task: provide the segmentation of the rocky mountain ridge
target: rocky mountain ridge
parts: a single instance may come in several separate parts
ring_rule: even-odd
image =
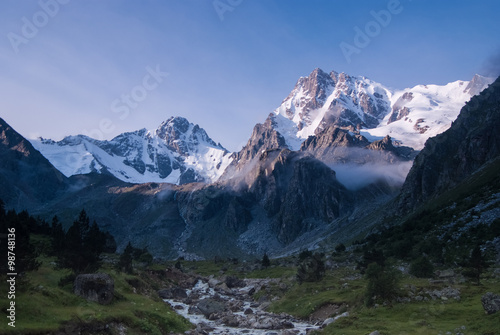
[[[33,145],[49,159],[54,166],[67,176],[93,172],[110,174],[124,181],[133,183],[156,182],[166,182],[176,184],[183,184],[191,182],[213,182],[221,175],[231,160],[229,152],[221,145],[214,142],[203,129],[181,117],[171,117],[160,125],[156,130],[150,131],[143,129],[133,132],[121,134],[109,141],[96,140],[83,135],[69,136],[58,142],[42,139],[32,141]]]
[[[68,187],[68,182],[66,177],[51,165],[49,161],[34,148],[31,143],[19,134],[2,119],[0,119],[0,198],[4,200],[8,206],[16,208],[25,208],[37,206],[44,206],[45,203],[55,198]]]
[[[293,90],[277,109],[269,115],[263,124],[257,124],[246,146],[238,152],[231,154],[221,145],[214,142],[203,129],[180,117],[172,117],[161,124],[156,130],[148,131],[144,129],[119,135],[110,141],[100,141],[81,135],[68,137],[58,142],[41,139],[31,142],[58,169],[67,176],[94,172],[111,174],[124,181],[133,183],[162,182],[181,184],[192,182],[203,182],[210,183],[239,171],[263,151],[273,149],[288,149],[298,151],[310,151],[318,158],[334,128],[344,129],[354,136],[362,136],[365,142],[378,142],[390,135],[393,154],[405,152],[405,161],[415,155],[407,149],[397,150],[393,149],[404,145],[419,151],[426,139],[447,129],[465,102],[490,83],[491,79],[476,75],[470,82],[459,81],[442,86],[432,85],[421,85],[405,90],[391,90],[380,84],[364,77],[356,77],[333,71],[328,74],[317,68],[309,76],[299,78]],[[316,140],[310,140],[309,136],[321,137],[321,149],[311,146]],[[339,142],[331,145],[335,154],[340,153]]]
[[[364,77],[357,77],[333,71],[328,74],[316,68],[309,76],[300,78],[291,93],[269,117],[272,121],[273,128],[283,136],[288,147],[293,150],[298,150],[303,141],[332,125],[353,130],[360,130],[364,136],[373,141],[389,135],[398,143],[420,150],[426,139],[448,129],[460,109],[469,99],[488,86],[494,79],[475,75],[471,81],[456,81],[443,86],[435,85],[420,85],[402,90],[392,90],[381,84]]]

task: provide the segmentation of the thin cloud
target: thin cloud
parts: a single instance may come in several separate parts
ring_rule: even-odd
[[[496,52],[488,57],[484,62],[482,68],[481,73],[488,77],[492,77],[496,78],[496,77],[500,76],[500,48],[498,48]]]

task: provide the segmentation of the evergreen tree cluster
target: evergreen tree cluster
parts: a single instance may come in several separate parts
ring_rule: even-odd
[[[77,218],[65,233],[57,217],[54,217],[52,221],[52,248],[54,253],[58,259],[58,266],[72,269],[74,273],[95,272],[100,266],[100,256],[102,252],[114,252],[116,249],[106,247],[113,244],[113,242],[109,243],[108,240],[114,238],[108,233],[101,231],[99,227],[95,221],[90,225],[90,219],[83,209]]]
[[[300,285],[304,282],[315,282],[320,281],[324,277],[325,273],[325,265],[323,259],[325,254],[317,253],[313,253],[310,251],[306,250],[299,253],[299,261],[297,273],[296,277]]]
[[[4,203],[0,198],[0,247],[2,255],[13,255],[14,263],[10,269],[8,267],[8,262],[0,262],[0,269],[1,273],[15,272],[20,276],[29,271],[37,270],[41,263],[36,260],[39,253],[30,241],[30,237],[31,233],[40,233],[51,230],[46,222],[40,223],[26,211],[17,213],[13,210],[6,211]],[[9,246],[9,236],[11,242]],[[11,254],[7,254],[10,250]],[[12,232],[10,236],[8,234]]]
[[[142,263],[146,265],[150,265],[153,261],[153,257],[149,252],[146,247],[142,249],[138,248],[132,246],[131,242],[129,241],[123,252],[120,256],[119,261],[117,266],[119,271],[122,271],[128,273],[133,273],[133,262],[134,260],[138,262]]]
[[[100,267],[100,256],[102,252],[112,253],[116,251],[116,243],[111,233],[102,231],[94,220],[91,225],[85,210],[81,211],[78,217],[66,232],[57,216],[53,217],[51,226],[46,221],[32,216],[26,211],[17,212],[13,210],[6,211],[4,203],[0,198],[0,247],[7,256],[8,240],[8,229],[15,229],[15,247],[13,251],[16,259],[15,270],[19,274],[38,269],[40,263],[37,258],[42,250],[37,250],[30,240],[32,234],[49,236],[51,243],[48,253],[57,257],[58,266],[62,268],[69,268],[76,274],[84,272],[94,272]],[[7,274],[7,262],[0,262],[0,271]]]
[[[371,306],[378,301],[389,301],[397,297],[399,290],[400,274],[398,270],[389,265],[382,250],[376,249],[365,249],[362,260],[358,263],[358,267],[368,281],[365,293],[365,303],[367,306]]]

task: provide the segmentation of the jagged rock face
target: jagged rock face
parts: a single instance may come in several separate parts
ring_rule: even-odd
[[[347,130],[332,125],[320,132],[315,136],[311,136],[302,143],[300,150],[304,152],[309,152],[319,159],[330,160],[344,161],[348,158],[346,156],[350,148],[356,147],[361,148],[365,147],[369,144],[368,140],[359,134],[355,134]]]
[[[391,162],[397,161],[397,159],[405,161],[412,160],[414,159],[417,153],[416,151],[409,147],[403,146],[395,146],[390,136],[388,135],[381,140],[375,141],[366,146],[366,149],[382,152],[386,153],[386,161]]]
[[[266,211],[269,218],[273,218],[273,227],[280,241],[286,245],[290,243],[302,233],[312,230],[315,226],[328,223],[342,215],[346,214],[353,209],[353,198],[349,191],[335,179],[335,172],[319,161],[311,157],[304,157],[300,153],[292,152],[286,149],[279,151],[265,152],[259,160],[266,162],[259,167],[259,174],[249,189]]]
[[[466,88],[464,89],[464,93],[468,93],[472,96],[479,94],[491,81],[489,79],[476,74],[473,78],[468,84]]]
[[[41,204],[54,198],[67,187],[67,178],[52,166],[49,161],[38,152],[30,143],[8,125],[4,120],[0,118],[0,197],[6,204],[8,208],[25,209],[37,204]]]
[[[265,150],[270,150],[286,148],[286,144],[282,135],[273,128],[273,120],[270,115],[263,124],[257,124],[254,128],[251,137],[243,149],[239,152],[235,154],[235,162],[244,161],[248,161],[254,158],[256,155]]]
[[[189,190],[178,192],[176,196],[179,206],[180,214],[187,224],[196,225],[199,223],[208,221],[217,218],[217,222],[224,228],[231,229],[236,233],[240,233],[245,230],[250,218],[250,214],[246,211],[244,201],[240,194],[236,193],[217,185],[211,185],[190,191]]]
[[[244,255],[244,251],[240,250],[236,244],[237,237],[247,229],[248,224],[252,218],[249,209],[253,204],[245,193],[236,192],[222,185],[215,184],[209,185],[191,184],[183,187],[175,194],[175,201],[185,225],[184,231],[179,237],[176,243],[178,255],[190,259],[195,259],[201,257],[207,258],[232,256],[237,257]]]
[[[307,77],[301,77],[296,84],[296,88],[301,87],[308,95],[310,99],[305,99],[299,103],[299,107],[303,108],[306,111],[319,108],[324,104],[330,89],[330,87],[335,85],[334,79],[326,73],[321,70],[317,68]],[[295,88],[285,100],[293,99]],[[291,109],[289,115],[293,116]]]
[[[500,127],[500,81],[498,78],[490,87],[471,99],[461,111],[457,119],[448,130],[441,134],[428,140],[424,148],[416,158],[401,192],[400,207],[402,211],[409,211],[427,200],[456,185],[471,175],[485,164],[500,154],[500,135],[498,131]]]
[[[392,163],[398,161],[405,161],[413,159],[416,154],[412,148],[401,146],[394,146],[390,135],[384,138],[370,143],[367,139],[358,133],[331,125],[314,136],[311,136],[302,143],[300,150],[311,154],[318,159],[327,163],[355,163],[360,164],[384,162]]]
[[[259,229],[271,232],[282,245],[288,245],[303,233],[308,232],[319,226],[326,225],[335,219],[348,214],[354,207],[354,198],[352,193],[336,180],[334,171],[313,157],[306,157],[302,154],[285,149],[281,150],[267,150],[254,158],[255,164],[238,180],[233,179],[213,185],[193,189],[188,185],[176,194],[181,217],[185,220],[188,233],[182,247],[189,253],[199,252],[206,256],[227,255],[229,250],[235,255],[242,252],[236,243],[240,235],[248,233],[249,225],[254,219],[259,221]],[[254,218],[251,212],[264,210],[265,217]]]
[[[336,180],[334,171],[330,169],[325,165],[314,159],[306,157],[298,160],[294,163],[292,175],[287,188],[284,194],[282,205],[277,219],[278,239],[286,244],[290,243],[296,238],[302,234],[312,230],[316,225],[328,223],[341,216],[349,213],[354,208],[353,198],[349,191],[340,183]]]
[[[402,119],[410,114],[410,109],[407,107],[405,105],[413,100],[413,93],[411,92],[405,92],[394,104],[392,108],[392,112],[387,123],[388,124]]]
[[[270,150],[288,148],[282,135],[274,129],[273,117],[270,115],[263,124],[256,124],[254,128],[251,136],[246,145],[238,152],[233,154],[233,158],[231,164],[226,169],[220,179],[220,180],[225,181],[232,179],[235,175],[240,174],[243,169],[254,159],[263,152]]]

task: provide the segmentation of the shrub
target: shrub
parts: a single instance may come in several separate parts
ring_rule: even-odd
[[[413,262],[411,263],[409,273],[419,278],[429,278],[433,276],[434,271],[434,267],[427,257],[423,256],[421,256]]]
[[[270,260],[266,252],[263,257],[261,262],[262,266],[266,268],[270,266],[271,264]]]
[[[316,253],[306,258],[300,262],[297,273],[297,279],[300,285],[303,282],[311,282],[320,281],[323,277],[325,273],[325,266],[322,257],[323,255]]]
[[[337,253],[341,253],[345,251],[346,250],[346,246],[343,244],[342,243],[338,244],[335,248],[335,250]]]
[[[308,258],[313,256],[313,253],[311,251],[307,250],[304,250],[300,252],[298,258],[299,256],[299,262],[300,262]]]
[[[367,266],[365,277],[369,280],[365,294],[365,300],[366,306],[372,306],[378,299],[383,301],[393,299],[398,296],[400,276],[398,272],[394,268],[383,267],[376,263],[372,263]]]

